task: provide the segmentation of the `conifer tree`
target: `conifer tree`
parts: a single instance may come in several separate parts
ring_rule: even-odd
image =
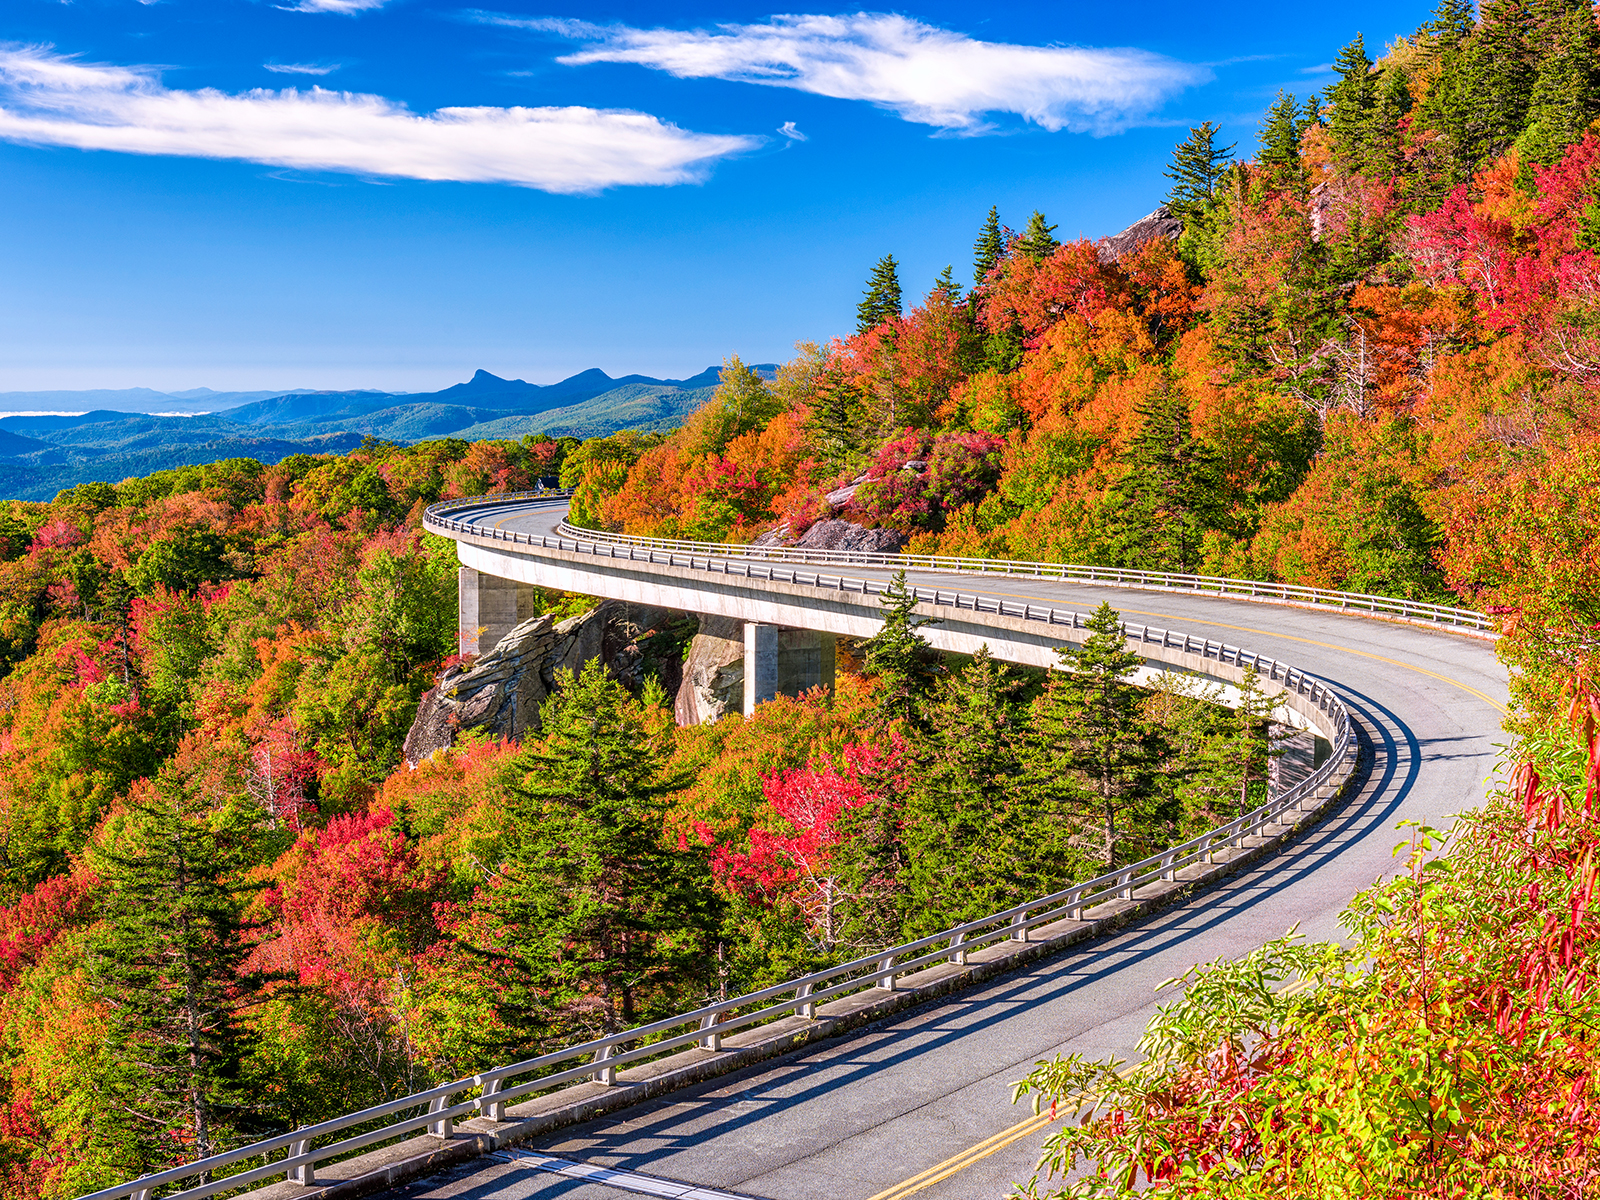
[[[1053,235],[1057,226],[1049,224],[1041,212],[1035,210],[1030,217],[1024,233],[1017,243],[1017,249],[1038,263],[1052,256],[1060,244]]]
[[[103,882],[98,924],[90,938],[86,962],[92,992],[108,1013],[108,1048],[114,1076],[100,1083],[101,1103],[133,1115],[143,1169],[167,1164],[175,1142],[194,1158],[219,1152],[252,1104],[240,1074],[255,1040],[241,1013],[259,1000],[270,978],[246,967],[259,927],[245,917],[245,901],[262,886],[244,878],[254,861],[263,815],[238,786],[238,797],[219,810],[208,810],[199,782],[183,768],[169,763],[149,786],[130,793],[125,814],[111,820],[99,843],[90,847],[90,863]]]
[[[1363,161],[1377,96],[1377,82],[1372,73],[1373,62],[1365,52],[1363,35],[1359,34],[1342,50],[1332,66],[1341,79],[1327,89],[1329,135],[1336,150],[1346,162],[1359,168]]]
[[[861,301],[858,306],[857,333],[862,334],[869,332],[889,320],[899,318],[903,313],[902,291],[898,276],[898,264],[892,255],[885,255],[874,265]]]
[[[1132,856],[1123,852],[1130,838],[1141,839],[1160,815],[1150,787],[1150,772],[1159,758],[1159,734],[1143,715],[1144,694],[1128,678],[1144,664],[1141,656],[1129,651],[1120,614],[1103,602],[1087,623],[1088,636],[1082,645],[1058,650],[1066,671],[1052,672],[1046,693],[1035,706],[1030,751],[1034,777],[1050,786],[1063,810],[1077,809],[1084,814],[1082,839],[1093,843],[1099,866],[1110,867]]]
[[[1458,98],[1464,120],[1465,152],[1475,166],[1499,157],[1514,144],[1526,124],[1534,83],[1534,71],[1530,49],[1532,21],[1526,0],[1488,0],[1483,4],[1480,25],[1464,49]]]
[[[1372,115],[1365,157],[1366,169],[1380,177],[1393,176],[1403,165],[1400,122],[1411,110],[1412,101],[1407,74],[1401,65],[1393,64],[1383,70],[1378,86],[1378,94]]]
[[[1186,222],[1193,222],[1208,212],[1214,198],[1217,185],[1230,164],[1235,146],[1224,147],[1217,144],[1218,126],[1208,120],[1198,127],[1191,128],[1188,137],[1175,148],[1172,161],[1164,174],[1174,182],[1165,202],[1168,209]]]
[[[859,385],[835,369],[825,370],[816,384],[808,407],[807,428],[830,471],[839,471],[863,443],[867,419],[866,404]]]
[[[1270,171],[1274,179],[1287,183],[1300,177],[1300,128],[1298,107],[1295,96],[1280,90],[1276,101],[1269,108],[1262,124],[1259,135],[1260,149],[1257,156],[1259,162]]]
[[[1516,142],[1522,164],[1553,164],[1600,114],[1600,28],[1587,4],[1579,0],[1548,0],[1536,8],[1533,40],[1539,61],[1532,89],[1526,128]]]
[[[616,1032],[693,993],[693,982],[707,975],[706,958],[717,920],[711,895],[701,884],[703,866],[693,854],[666,846],[662,831],[664,796],[682,782],[663,776],[662,757],[625,690],[595,658],[574,679],[569,672],[541,709],[542,732],[513,761],[504,859],[477,902],[482,922],[471,927],[476,950],[502,965],[502,1016],[528,1050],[546,1037],[589,1031]]]
[[[1119,502],[1112,530],[1120,563],[1144,569],[1191,572],[1197,569],[1203,532],[1215,526],[1223,500],[1224,484],[1215,454],[1192,434],[1187,403],[1177,389],[1167,384],[1137,409],[1141,422],[1139,432],[1130,440],[1121,458],[1127,472],[1113,491]]]
[[[926,729],[911,748],[912,760],[901,818],[905,865],[902,875],[903,936],[917,937],[1013,904],[1051,889],[1040,884],[1036,864],[1054,859],[1048,830],[1037,821],[1025,760],[1025,727],[1016,700],[1021,684],[982,647],[965,669],[945,677],[926,704]]]
[[[1005,252],[1005,236],[999,220],[997,207],[991,206],[974,247],[973,289],[982,287],[992,271],[998,266]]]
[[[937,622],[915,615],[916,598],[902,571],[896,573],[880,599],[884,614],[884,623],[881,629],[863,644],[863,673],[878,681],[878,710],[885,720],[900,720],[914,728],[921,728],[925,696],[939,673],[939,656],[918,632],[923,626]]]
[[[953,265],[948,264],[936,278],[929,294],[930,298],[941,297],[947,302],[953,304],[959,303],[962,298],[960,285],[953,278]]]
[[[1432,20],[1419,30],[1433,41],[1436,51],[1457,46],[1472,33],[1476,20],[1476,6],[1472,0],[1441,0],[1434,12]]]

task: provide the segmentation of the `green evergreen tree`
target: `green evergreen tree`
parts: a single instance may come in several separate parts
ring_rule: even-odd
[[[1538,65],[1531,93],[1527,124],[1516,144],[1531,186],[1530,164],[1552,165],[1600,114],[1600,28],[1587,4],[1579,0],[1548,0],[1535,11],[1534,41],[1537,49]]]
[[[1280,90],[1274,104],[1269,107],[1259,133],[1260,148],[1257,157],[1260,164],[1268,169],[1274,179],[1281,182],[1298,181],[1300,174],[1300,141],[1301,131],[1297,102],[1293,95]]]
[[[258,860],[264,818],[237,779],[237,797],[217,811],[207,808],[198,776],[169,763],[146,790],[136,789],[89,852],[90,864],[101,880],[100,920],[90,937],[85,960],[93,995],[106,1006],[111,1077],[96,1083],[107,1124],[121,1123],[130,1133],[141,1171],[168,1165],[176,1144],[195,1159],[222,1151],[240,1128],[252,1125],[251,1108],[260,1103],[241,1074],[255,1040],[244,1015],[272,980],[247,966],[260,927],[245,916],[247,899],[263,886],[245,877]],[[133,1122],[118,1122],[120,1112],[133,1115]]]
[[[718,914],[697,855],[665,845],[663,834],[665,796],[684,782],[664,776],[662,753],[647,732],[632,699],[596,658],[574,679],[569,671],[541,710],[542,731],[513,760],[503,861],[476,901],[483,921],[473,926],[477,950],[502,965],[502,1015],[523,1050],[535,1050],[545,1039],[620,1030],[692,999],[709,976]]]
[[[899,318],[903,311],[902,291],[898,276],[898,264],[892,255],[885,255],[874,265],[861,301],[858,306],[857,334],[870,332],[889,320]]]
[[[991,206],[974,247],[973,286],[975,290],[983,285],[991,273],[1000,263],[1005,253],[1005,234],[999,220],[997,207]]]
[[[1057,226],[1049,224],[1041,212],[1035,210],[1030,217],[1024,233],[1017,243],[1017,249],[1028,256],[1036,262],[1040,262],[1052,256],[1060,244],[1053,235]]]
[[[1411,111],[1412,101],[1407,74],[1400,65],[1390,65],[1383,70],[1378,85],[1378,94],[1371,120],[1365,156],[1365,166],[1369,172],[1381,178],[1391,177],[1399,172],[1404,164],[1400,121]]]
[[[1033,777],[1052,793],[1061,812],[1077,812],[1074,841],[1091,846],[1098,865],[1107,868],[1138,856],[1137,851],[1163,837],[1162,824],[1171,814],[1154,793],[1150,772],[1162,756],[1158,730],[1143,716],[1144,692],[1129,679],[1144,664],[1141,656],[1129,650],[1119,613],[1103,602],[1086,624],[1088,635],[1082,645],[1061,648],[1058,653],[1067,671],[1052,673],[1046,692],[1034,708],[1029,751]]]
[[[1121,458],[1126,472],[1114,488],[1113,537],[1119,564],[1143,569],[1192,572],[1198,569],[1203,533],[1218,524],[1224,502],[1225,483],[1214,452],[1192,434],[1187,403],[1177,389],[1168,384],[1138,408],[1140,431],[1130,440]]]
[[[857,384],[837,370],[830,369],[823,372],[816,385],[808,407],[807,428],[813,444],[831,471],[838,472],[861,450],[866,435],[867,417],[866,400]]]
[[[1252,667],[1245,670],[1228,727],[1214,743],[1212,754],[1225,788],[1240,815],[1265,802],[1271,751],[1271,732],[1278,704],[1262,690],[1258,672]]]
[[[913,760],[900,817],[905,866],[901,878],[902,934],[912,939],[1050,891],[1040,880],[1039,864],[1055,859],[1046,828],[1037,821],[1025,763],[1025,724],[1017,702],[1021,686],[1005,665],[995,661],[984,646],[965,668],[944,678],[926,705],[926,730],[909,749]]]
[[[1372,72],[1373,63],[1365,52],[1363,35],[1359,35],[1340,52],[1332,67],[1341,79],[1327,89],[1329,136],[1336,151],[1348,163],[1358,168],[1362,165],[1377,97],[1377,81]]]
[[[1189,135],[1175,147],[1172,160],[1164,174],[1174,183],[1165,200],[1166,208],[1187,223],[1195,221],[1208,212],[1213,202],[1218,184],[1231,162],[1234,146],[1220,146],[1216,140],[1220,128],[1211,121],[1189,130]]]
[[[1472,33],[1476,22],[1476,6],[1472,0],[1442,0],[1434,11],[1433,19],[1418,32],[1431,40],[1436,52],[1443,49],[1458,46]]]
[[[955,280],[953,276],[953,265],[948,264],[936,278],[930,292],[930,299],[938,297],[951,304],[958,304],[962,299],[961,287]]]
[[[1465,155],[1476,166],[1501,156],[1512,146],[1525,127],[1535,79],[1530,39],[1534,25],[1526,0],[1489,0],[1483,5],[1479,27],[1463,51],[1460,86],[1455,98],[1461,109]]]
[[[903,570],[896,573],[879,602],[885,613],[883,627],[862,645],[864,674],[878,681],[878,709],[884,720],[901,720],[914,729],[922,726],[925,697],[940,672],[940,658],[918,631],[935,620],[915,616],[916,599]]]

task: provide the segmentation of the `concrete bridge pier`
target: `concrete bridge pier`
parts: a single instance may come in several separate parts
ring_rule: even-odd
[[[807,630],[786,629],[775,625],[745,622],[744,629],[743,713],[749,717],[758,704],[771,700],[780,694],[793,697],[819,685],[832,691],[835,681],[835,635]]]
[[[463,566],[458,571],[458,631],[459,653],[463,655],[479,655],[489,653],[518,624],[539,615],[538,589],[531,585],[478,571],[474,568]]]

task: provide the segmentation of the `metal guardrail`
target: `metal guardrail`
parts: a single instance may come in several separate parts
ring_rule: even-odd
[[[1361,611],[1494,634],[1498,628],[1495,618],[1475,610],[1388,597],[1262,581],[1116,568],[1013,560],[829,550],[651,538],[576,527],[563,519],[557,533],[570,541],[583,540],[717,557],[805,563],[822,563],[969,573],[1021,575],[1145,590],[1185,592]],[[449,520],[449,511],[520,499],[551,499],[572,494],[570,490],[508,494],[442,502],[428,508],[426,521],[458,531],[468,530],[470,524]],[[527,542],[531,536],[472,525],[469,530],[484,536]]]
[[[1127,625],[1128,638],[1194,654],[1242,669],[1249,667],[1311,702],[1325,718],[1333,752],[1311,775],[1251,811],[1161,853],[1060,891],[936,933],[757,991],[469,1077],[93,1193],[80,1200],[150,1200],[159,1188],[201,1175],[198,1185],[166,1195],[165,1200],[198,1200],[278,1176],[307,1185],[314,1184],[316,1164],[377,1144],[423,1133],[449,1138],[457,1120],[478,1117],[504,1121],[510,1103],[567,1084],[590,1080],[611,1086],[619,1068],[694,1044],[716,1052],[727,1033],[794,1015],[814,1020],[818,1004],[870,987],[894,991],[898,977],[942,963],[965,964],[970,951],[1003,940],[1027,941],[1031,930],[1064,920],[1081,920],[1087,911],[1104,902],[1130,899],[1145,884],[1175,880],[1177,871],[1235,847],[1288,812],[1314,808],[1355,744],[1354,728],[1346,706],[1326,683],[1284,663],[1224,643],[1145,626]],[[1075,628],[1083,628],[1087,614],[940,591],[934,596],[919,590],[922,599]],[[573,540],[494,530],[501,540],[572,550]],[[882,592],[883,582],[811,575],[851,590]],[[437,517],[430,508],[428,522],[441,528],[482,532],[479,527]],[[213,1180],[206,1176],[254,1158],[264,1164]],[[401,1118],[318,1146],[320,1140],[397,1115]],[[641,548],[589,543],[609,548],[608,557],[634,556]],[[549,492],[492,498],[503,499],[552,498]]]

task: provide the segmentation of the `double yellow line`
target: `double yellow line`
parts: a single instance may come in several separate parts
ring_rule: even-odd
[[[1030,1117],[978,1144],[870,1198],[870,1200],[899,1200],[931,1186],[1025,1137],[1046,1127],[1055,1118],[1048,1107],[1040,1113]]]

